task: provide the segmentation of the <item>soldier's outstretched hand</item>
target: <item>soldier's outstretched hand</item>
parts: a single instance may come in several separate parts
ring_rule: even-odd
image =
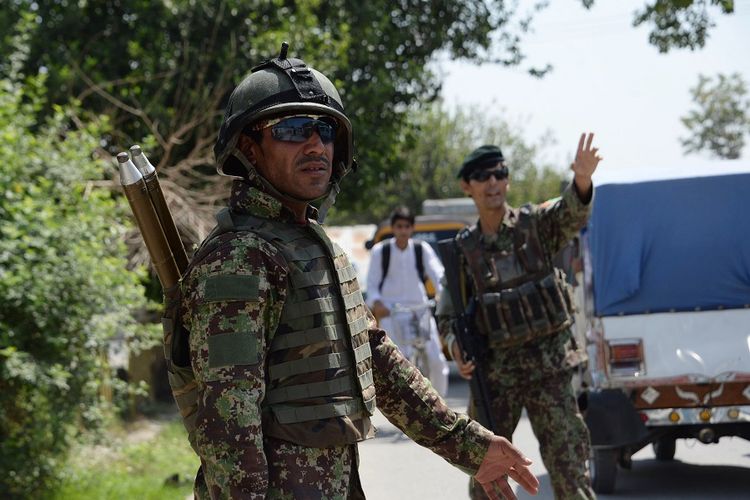
[[[529,493],[534,495],[538,492],[539,480],[533,475],[528,467],[532,462],[526,457],[512,444],[505,438],[498,436],[494,436],[487,452],[474,479],[479,482],[490,499],[495,500],[513,500],[517,498],[508,482],[508,477],[512,478]]]

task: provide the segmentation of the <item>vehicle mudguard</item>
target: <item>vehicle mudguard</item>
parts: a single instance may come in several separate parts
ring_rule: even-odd
[[[625,393],[618,389],[604,389],[586,392],[584,418],[590,433],[592,446],[619,447],[638,443],[647,438],[648,431],[631,402]]]

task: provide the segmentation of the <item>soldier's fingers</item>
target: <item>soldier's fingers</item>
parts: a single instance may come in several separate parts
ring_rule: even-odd
[[[583,151],[583,147],[586,135],[585,133],[582,133],[578,143],[577,154],[576,156],[581,155],[579,154]]]
[[[591,149],[591,152],[595,157],[597,152],[598,152],[598,147],[597,149],[596,147]]]
[[[531,494],[536,494],[539,486],[539,481],[527,467],[514,467],[509,470],[509,476],[528,492]]]
[[[594,135],[594,133],[589,133],[588,139],[586,145],[586,149],[589,150],[593,141]]]
[[[497,481],[501,494],[502,492],[502,497],[506,500],[517,500],[516,496],[509,484],[506,478]]]
[[[533,462],[528,458],[514,445],[508,441],[504,438],[500,437],[502,450],[503,454],[514,464],[525,465],[529,465]]]

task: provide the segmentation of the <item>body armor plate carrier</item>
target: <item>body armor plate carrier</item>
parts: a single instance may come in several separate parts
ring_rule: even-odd
[[[283,439],[289,437],[283,426],[329,418],[347,417],[352,420],[367,419],[374,413],[375,404],[371,354],[368,338],[368,322],[367,309],[356,281],[356,273],[341,249],[330,241],[320,226],[314,224],[298,227],[272,220],[231,213],[226,208],[217,214],[218,225],[195,254],[185,275],[217,248],[213,243],[219,234],[244,231],[253,232],[276,247],[288,264],[290,286],[277,329],[270,334],[267,362],[267,391],[262,405],[264,432]],[[167,295],[164,323],[164,346],[170,385],[192,442],[198,398],[198,386],[191,368],[187,332],[179,320],[180,290],[172,290]],[[289,439],[304,445],[306,440],[297,430],[294,435],[302,439]],[[313,355],[308,354],[311,345],[317,345]]]
[[[511,250],[489,253],[482,248],[478,225],[465,229],[457,236],[457,242],[470,271],[479,313],[478,329],[492,340],[493,344],[501,348],[520,345],[534,339],[553,334],[567,329],[573,322],[572,302],[564,274],[560,269],[555,269],[544,255],[537,229],[537,223],[528,206],[519,208],[517,223],[513,230],[513,246]]]

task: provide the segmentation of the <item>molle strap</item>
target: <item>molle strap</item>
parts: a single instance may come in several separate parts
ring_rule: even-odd
[[[336,311],[336,306],[335,304],[336,298],[331,296],[332,297],[319,298],[294,304],[289,307],[285,305],[282,313],[281,320],[282,323],[308,316],[323,313],[331,313]]]
[[[341,392],[350,391],[353,387],[352,380],[348,377],[340,377],[335,379],[321,382],[317,382],[284,387],[272,390],[267,393],[265,397],[265,402],[269,404],[273,404],[303,399],[315,398],[325,396],[332,396]]]
[[[368,316],[364,315],[349,323],[349,327],[352,338],[360,333],[365,332],[368,328]]]
[[[349,333],[344,325],[330,325],[301,331],[283,334],[277,333],[273,340],[270,350],[274,352],[285,349],[327,341],[333,341],[340,340],[346,337]]]
[[[347,401],[327,403],[322,405],[293,407],[289,406],[271,406],[272,412],[280,424],[287,424],[324,419],[341,416],[348,416],[353,418],[361,414],[365,407],[360,399],[352,399]]]
[[[303,273],[301,272],[293,272],[290,277],[292,287],[296,289],[314,286],[329,285],[335,283],[331,272],[327,270],[323,270],[321,271],[311,271]]]
[[[366,372],[358,376],[358,381],[362,389],[372,386],[374,382],[373,377],[373,373],[372,369],[368,369]]]
[[[269,375],[272,381],[289,376],[335,368],[343,368],[351,365],[350,353],[346,352],[332,354],[305,358],[278,364],[279,365],[269,366]]]

